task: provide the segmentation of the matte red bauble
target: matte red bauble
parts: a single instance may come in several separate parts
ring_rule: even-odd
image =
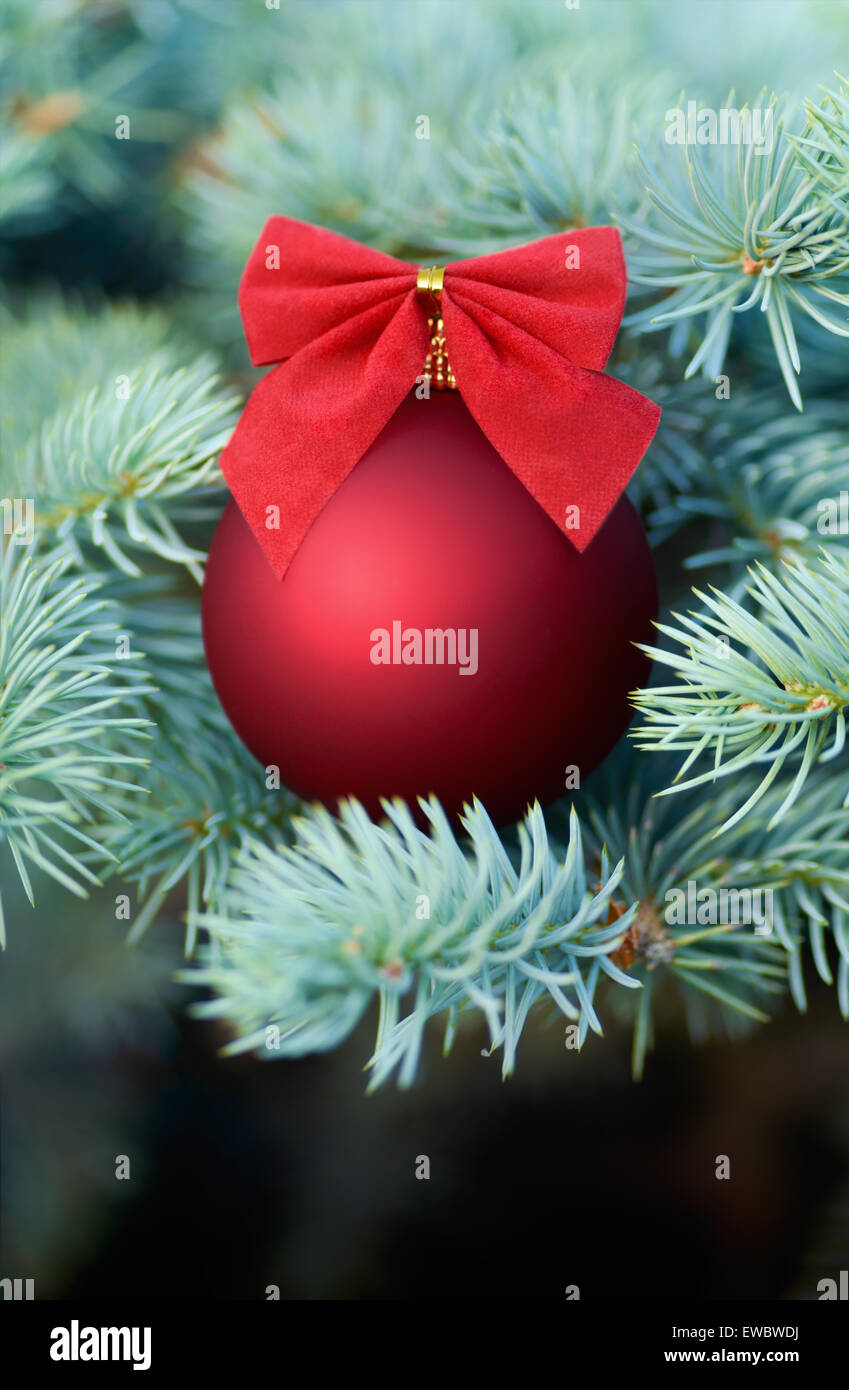
[[[612,749],[630,721],[628,692],[647,680],[649,661],[633,644],[650,640],[658,600],[651,556],[639,518],[626,497],[619,500],[586,550],[580,554],[500,458],[455,391],[404,402],[316,519],[280,581],[236,504],[230,501],[212,542],[203,591],[203,633],[210,670],[220,700],[239,736],[262,764],[279,766],[282,782],[303,798],[334,805],[339,797],[354,796],[376,815],[381,797],[416,798],[433,792],[451,815],[477,794],[496,823],[514,821],[535,798],[545,803],[565,794],[577,767],[581,780]]]

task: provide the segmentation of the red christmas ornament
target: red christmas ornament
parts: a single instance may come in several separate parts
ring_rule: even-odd
[[[410,395],[323,510],[299,548],[281,584],[235,504],[230,503],[212,541],[203,594],[203,636],[216,691],[237,733],[262,764],[279,766],[283,783],[303,797],[333,804],[338,796],[354,795],[375,815],[381,796],[435,794],[451,814],[477,794],[497,824],[515,820],[535,798],[548,803],[575,785],[574,768],[584,777],[615,744],[630,720],[627,692],[645,680],[649,661],[631,644],[650,639],[657,594],[651,558],[639,518],[627,499],[621,498],[587,550],[580,555],[501,460],[454,391],[421,400]]]
[[[375,815],[381,797],[435,794],[452,815],[477,794],[497,823],[514,820],[534,798],[549,802],[577,783],[613,746],[629,721],[628,691],[646,678],[648,663],[633,644],[650,638],[657,595],[650,553],[636,513],[621,492],[655,430],[660,411],[650,401],[602,372],[621,318],[626,280],[618,233],[607,227],[573,232],[496,255],[423,271],[306,224],[271,218],[245,270],[239,298],[253,360],[285,363],[259,382],[221,463],[234,496],[213,539],[203,592],[204,638],[213,681],[234,727],[255,756],[305,799],[357,798]]]

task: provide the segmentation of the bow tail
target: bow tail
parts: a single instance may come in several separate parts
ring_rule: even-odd
[[[278,578],[282,578],[303,539],[327,503],[392,416],[422,370],[428,342],[427,327],[410,291],[401,302],[383,303],[328,333],[267,374],[254,389],[220,464],[231,493]]]
[[[478,424],[519,480],[580,552],[586,549],[621,495],[656,432],[661,408],[632,388],[603,373],[579,367],[499,316],[469,302],[470,314],[453,301],[444,305],[446,337],[460,393]]]

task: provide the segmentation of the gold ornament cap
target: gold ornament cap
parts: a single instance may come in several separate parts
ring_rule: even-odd
[[[417,278],[417,289],[419,293],[431,295],[438,303],[441,298],[444,280],[445,268],[437,265],[419,268]]]

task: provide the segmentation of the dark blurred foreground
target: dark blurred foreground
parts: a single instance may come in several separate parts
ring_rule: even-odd
[[[574,1283],[584,1299],[817,1298],[816,1282],[847,1267],[849,1252],[847,1042],[832,993],[822,990],[805,1019],[790,1012],[744,1041],[693,1047],[681,1038],[663,1037],[641,1084],[630,1081],[625,1035],[590,1041],[580,1057],[563,1046],[562,1027],[530,1027],[515,1079],[502,1083],[497,1058],[480,1055],[485,1038],[471,1029],[446,1062],[433,1034],[419,1084],[406,1094],[389,1087],[368,1097],[358,1059],[369,1054],[365,1028],[338,1054],[295,1062],[220,1059],[217,1030],[174,1012],[167,1054],[121,1042],[107,1063],[100,1053],[55,1055],[49,1086],[34,1067],[8,1063],[3,1072],[4,1273],[35,1276],[38,1298],[263,1299],[273,1283],[283,1299],[557,1298]],[[131,1180],[114,1179],[116,1154],[131,1158]],[[731,1180],[714,1177],[719,1153],[731,1158]],[[416,1180],[416,1160],[430,1158],[430,1180]],[[52,1230],[38,1232],[38,1212],[49,1213]]]

